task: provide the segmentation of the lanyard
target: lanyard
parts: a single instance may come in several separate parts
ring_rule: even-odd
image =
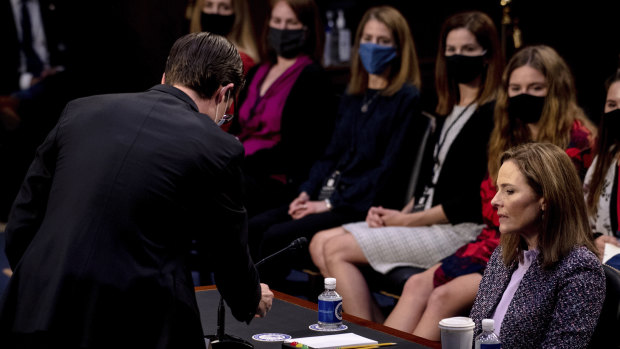
[[[442,140],[441,133],[439,138],[438,139],[434,154],[433,157],[435,165],[439,165],[439,155],[444,145],[449,133],[452,128],[465,113],[474,102],[468,104],[458,115],[450,125],[449,124],[446,130],[443,134],[443,138]]]

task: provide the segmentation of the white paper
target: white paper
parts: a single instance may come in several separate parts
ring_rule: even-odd
[[[605,245],[603,260],[603,263],[605,263],[612,257],[620,253],[620,247],[607,243]]]
[[[336,348],[344,346],[348,346],[372,344],[376,344],[379,342],[353,333],[344,333],[343,334],[329,335],[297,338],[287,340],[288,343],[295,342],[300,343],[312,348],[328,349],[332,348]]]

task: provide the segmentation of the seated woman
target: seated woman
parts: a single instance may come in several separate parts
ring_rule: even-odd
[[[343,295],[343,307],[348,314],[382,323],[382,315],[373,301],[364,277],[358,267],[363,264],[370,264],[377,272],[386,273],[398,266],[430,267],[462,245],[474,239],[481,227],[479,186],[486,172],[486,148],[492,127],[494,98],[499,84],[502,66],[497,32],[492,20],[482,12],[467,12],[454,15],[445,21],[440,37],[440,48],[436,62],[436,87],[439,102],[436,109],[438,125],[428,144],[421,171],[420,190],[414,195],[417,199],[414,210],[414,199],[401,211],[377,207],[370,208],[365,222],[353,223],[317,233],[310,243],[311,258],[324,277],[335,277],[338,281],[338,291]]]
[[[425,128],[425,121],[419,112],[419,89],[420,76],[414,45],[407,22],[399,12],[391,7],[382,6],[369,9],[364,15],[356,33],[351,70],[351,78],[347,92],[342,98],[339,111],[340,116],[330,144],[322,158],[312,166],[308,180],[301,186],[299,195],[289,206],[263,213],[250,221],[249,233],[251,250],[260,258],[287,245],[294,239],[301,236],[310,238],[318,231],[345,223],[362,219],[380,191],[391,181],[402,154],[415,154],[417,145]]]
[[[620,206],[618,202],[618,191],[620,187],[618,181],[618,174],[620,150],[620,70],[606,82],[607,95],[604,110],[600,125],[600,136],[598,137],[597,154],[593,161],[592,165],[588,170],[584,183],[584,191],[590,222],[591,228],[596,238],[596,244],[601,256],[603,256],[606,242],[619,247],[620,233],[618,223],[620,215]]]
[[[253,34],[252,19],[249,11],[248,0],[197,0],[193,6],[190,22],[190,32],[197,32],[206,31],[223,36],[233,43],[238,50],[243,62],[245,74],[259,59],[259,55],[256,43],[255,35]]]
[[[523,48],[512,57],[503,73],[494,116],[495,124],[489,141],[488,172],[489,176],[481,183],[480,192],[482,203],[482,213],[485,225],[476,240],[461,247],[454,253],[426,271],[412,276],[406,283],[400,299],[384,324],[428,339],[439,340],[438,322],[444,318],[458,315],[469,310],[475,298],[479,283],[489,258],[499,243],[499,217],[490,202],[496,193],[494,182],[499,168],[497,160],[504,151],[514,146],[529,142],[547,142],[555,144],[566,150],[580,175],[590,164],[590,154],[595,130],[576,103],[576,97],[573,79],[565,62],[551,47],[542,45]]]
[[[502,155],[496,183],[498,191],[491,203],[498,213],[501,243],[491,257],[483,277],[470,315],[476,325],[473,336],[480,334],[482,319],[491,318],[495,320],[495,332],[499,334],[503,348],[535,348],[544,347],[585,348],[596,326],[605,296],[605,276],[597,256],[582,195],[581,182],[571,160],[561,148],[549,143],[528,143],[508,150]]]
[[[336,107],[334,94],[332,94],[328,78],[321,66],[324,33],[319,21],[318,9],[314,0],[272,0],[270,16],[263,35],[263,45],[269,60],[251,69],[247,76],[246,87],[240,97],[239,117],[234,119],[229,131],[238,137],[244,146],[246,154],[244,166],[246,197],[246,206],[249,215],[253,216],[265,210],[289,203],[297,194],[297,189],[307,178],[310,167],[321,156],[329,141],[334,124]]]

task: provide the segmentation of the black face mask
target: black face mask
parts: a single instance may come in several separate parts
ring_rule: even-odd
[[[445,56],[448,75],[458,83],[468,83],[470,82],[482,74],[486,67],[485,55],[475,56],[455,55]]]
[[[268,41],[270,45],[275,51],[277,55],[286,58],[293,58],[300,54],[305,45],[306,33],[306,29],[292,30],[283,30],[272,28],[270,26],[268,34]]]
[[[231,31],[235,20],[235,15],[225,15],[213,14],[201,13],[201,26],[203,31],[211,32],[211,33],[219,35],[224,36],[228,35]]]
[[[539,121],[544,107],[546,97],[541,97],[535,96],[525,93],[512,97],[510,97],[508,101],[508,106],[507,110],[510,121],[520,120],[524,123],[535,123]]]
[[[616,144],[620,139],[620,109],[616,109],[606,113],[602,115],[602,121],[602,126],[601,124],[602,133],[606,133],[609,140],[614,140]]]

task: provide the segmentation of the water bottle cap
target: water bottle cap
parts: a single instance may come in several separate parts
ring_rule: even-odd
[[[334,278],[325,278],[324,282],[325,288],[335,289],[336,285],[336,279]]]
[[[494,331],[494,320],[492,319],[483,319],[482,322],[482,330],[485,331]]]
[[[338,28],[340,29],[344,29],[345,25],[345,22],[344,13],[342,9],[339,9],[337,13],[337,18],[336,23]]]

